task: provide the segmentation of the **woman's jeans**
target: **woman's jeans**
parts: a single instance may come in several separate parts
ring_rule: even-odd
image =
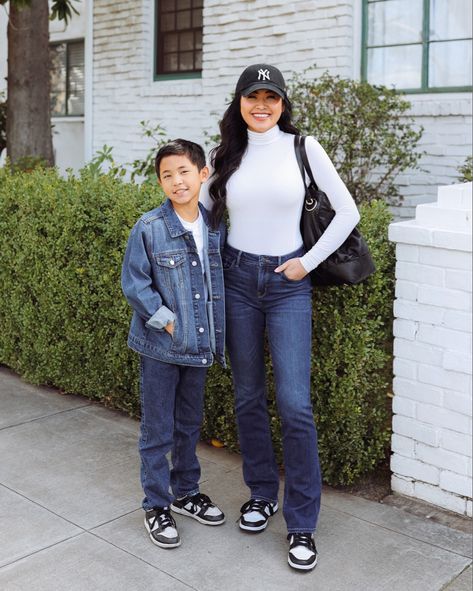
[[[304,249],[282,256],[260,256],[247,253],[226,246],[223,253],[225,280],[227,343],[233,375],[240,446],[243,458],[243,476],[253,498],[276,501],[278,496],[279,475],[272,444],[265,383],[264,340],[267,332],[274,373],[277,405],[281,419],[285,477],[283,512],[289,532],[314,532],[320,507],[321,479],[317,445],[317,435],[313,417],[310,392],[311,350],[311,285],[309,276],[297,281],[288,280],[283,273],[275,273],[274,269],[287,260],[304,255]]]
[[[166,363],[141,355],[140,393],[141,397],[141,435],[139,443],[139,449],[141,460],[141,481],[145,496],[142,505],[146,511],[155,507],[167,507],[174,499],[199,492],[200,465],[196,455],[196,447],[199,437],[203,414],[203,403],[205,382],[207,369]],[[166,454],[171,451],[171,470]]]

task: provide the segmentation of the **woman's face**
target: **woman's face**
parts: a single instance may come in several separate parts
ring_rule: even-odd
[[[251,131],[262,133],[270,129],[276,125],[280,118],[284,108],[282,99],[279,95],[272,91],[264,89],[260,89],[253,92],[247,96],[241,96],[240,105],[241,116]]]

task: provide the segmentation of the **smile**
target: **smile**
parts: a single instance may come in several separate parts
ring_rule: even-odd
[[[253,113],[252,115],[257,119],[265,119],[270,117],[270,114],[264,113]]]

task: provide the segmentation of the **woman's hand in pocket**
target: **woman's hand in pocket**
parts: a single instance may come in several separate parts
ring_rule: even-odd
[[[281,265],[276,268],[275,272],[279,273],[284,272],[285,277],[289,280],[294,281],[300,280],[304,278],[307,274],[307,272],[301,263],[299,258],[293,258],[285,262]]]
[[[171,335],[169,336],[173,336],[174,328],[174,322],[170,322],[164,327],[166,331]]]

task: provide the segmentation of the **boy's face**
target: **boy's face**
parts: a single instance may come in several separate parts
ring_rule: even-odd
[[[163,158],[160,163],[159,171],[160,173],[158,181],[167,197],[172,201],[174,205],[181,206],[192,204],[197,204],[201,185],[209,177],[209,169],[206,167],[199,171],[197,166],[191,162],[187,156],[183,155],[171,155]]]

